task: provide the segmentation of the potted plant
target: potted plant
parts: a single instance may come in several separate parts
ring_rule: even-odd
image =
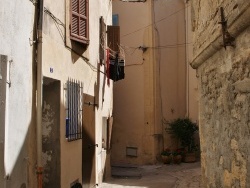
[[[161,155],[163,163],[168,164],[170,164],[172,160],[172,154],[170,150],[171,149],[166,148],[168,149],[163,150],[161,153]]]
[[[193,162],[196,160],[194,150],[195,143],[194,142],[194,134],[197,130],[198,132],[198,127],[196,123],[192,122],[189,118],[179,118],[169,122],[165,121],[166,124],[168,124],[168,126],[166,129],[167,132],[174,135],[178,140],[180,140],[182,147],[184,147],[187,151],[187,153],[185,155],[185,162]]]
[[[179,149],[176,150],[172,152],[173,158],[173,163],[178,164],[180,164],[182,160],[182,158],[183,152]]]

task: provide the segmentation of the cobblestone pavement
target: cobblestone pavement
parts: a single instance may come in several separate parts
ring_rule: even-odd
[[[201,188],[200,181],[201,175],[200,162],[195,163],[182,163],[179,165],[155,165],[141,166],[137,168],[131,168],[130,171],[131,176],[122,176],[119,178],[112,178],[103,183],[98,187],[103,188],[124,188],[122,187],[131,188]],[[124,170],[128,172],[128,169],[118,169],[120,172],[120,174],[124,174]],[[134,177],[133,175],[134,172]]]

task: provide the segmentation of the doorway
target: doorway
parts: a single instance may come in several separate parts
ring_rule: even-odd
[[[61,187],[60,182],[61,170],[60,165],[61,167],[61,160],[60,162],[61,157],[60,142],[60,81],[50,78],[44,77],[43,82],[43,95],[42,118],[42,145],[43,167],[44,167],[43,174],[43,187],[50,188]]]
[[[82,140],[82,184],[83,188],[95,187],[96,177],[96,150],[95,131],[95,105],[94,96],[93,96],[85,94],[83,96],[83,119]]]

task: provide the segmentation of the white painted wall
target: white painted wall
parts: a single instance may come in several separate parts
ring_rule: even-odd
[[[11,1],[1,0],[0,7],[0,54],[7,55],[10,63],[10,78],[11,84],[7,98],[7,108],[5,125],[0,125],[1,126],[5,126],[5,143],[4,166],[6,175],[9,176],[10,180],[5,181],[5,185],[0,185],[2,187],[14,188],[19,187],[24,183],[28,187],[28,165],[30,161],[28,155],[27,140],[29,140],[28,131],[33,127],[32,121],[32,99],[33,101],[32,92],[33,83],[32,78],[32,71],[33,67],[32,62],[32,46],[30,46],[30,41],[33,37],[34,11],[34,5],[28,0],[21,1],[15,0]],[[30,168],[35,168],[35,165]]]

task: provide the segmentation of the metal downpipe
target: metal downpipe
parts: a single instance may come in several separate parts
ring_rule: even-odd
[[[37,125],[36,129],[37,139],[37,186],[38,188],[42,188],[42,176],[43,172],[42,161],[42,97],[43,99],[42,93],[42,89],[43,85],[42,80],[43,82],[42,65],[42,35],[43,21],[43,17],[44,7],[43,0],[40,0],[38,6],[39,13],[38,22],[38,26],[37,31],[38,37],[37,56]]]

